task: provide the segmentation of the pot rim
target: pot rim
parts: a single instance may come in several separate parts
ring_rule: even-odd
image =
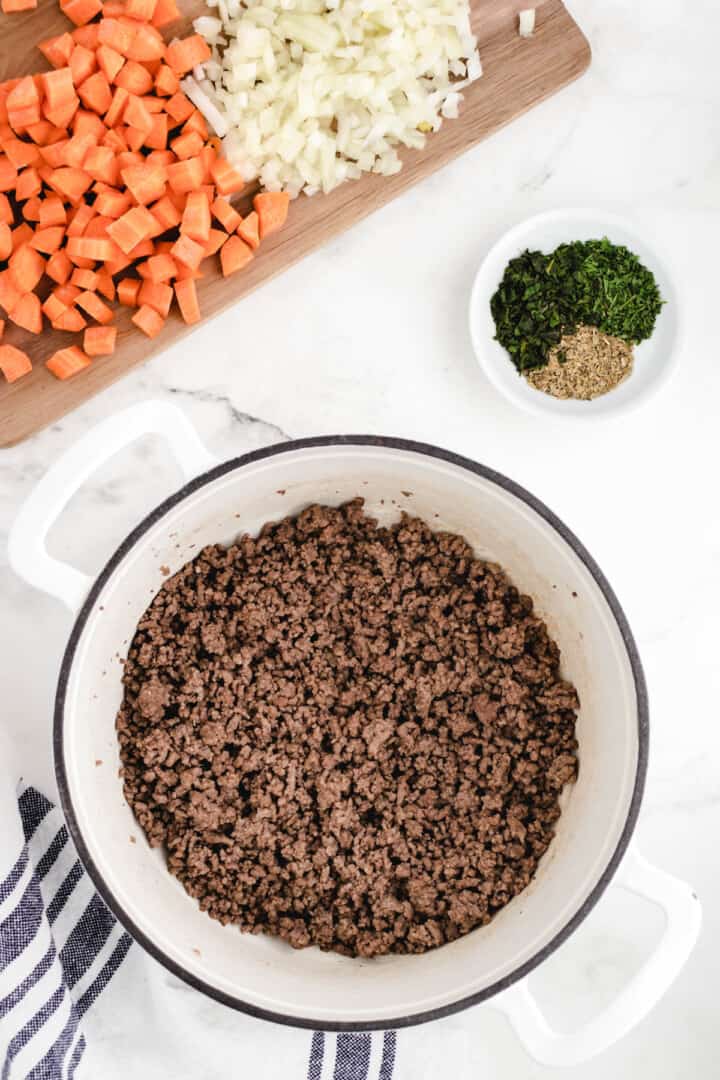
[[[625,613],[606,577],[582,543],[554,512],[522,486],[498,472],[454,452],[422,442],[400,438],[359,434],[319,436],[285,441],[232,458],[191,480],[148,513],[120,544],[93,582],[73,625],[60,668],[54,706],[53,745],[56,778],[63,813],[80,858],[103,901],[139,945],[168,970],[189,985],[222,1004],[259,1019],[297,1028],[335,1032],[366,1032],[408,1027],[442,1018],[486,1001],[524,978],[562,945],[591,912],[611,881],[627,849],[639,815],[647,773],[649,740],[648,694],[641,660]],[[617,846],[592,891],[556,935],[523,964],[486,988],[442,1006],[386,1020],[372,1021],[332,1021],[293,1016],[262,1008],[216,988],[169,957],[135,923],[114,896],[86,846],[71,800],[64,755],[64,717],[66,693],[77,647],[100,592],[132,547],[171,509],[212,481],[249,464],[297,450],[337,446],[361,446],[406,451],[437,459],[466,470],[502,488],[530,507],[558,533],[587,568],[608,604],[623,641],[631,668],[637,703],[638,753],[633,791],[627,815]]]

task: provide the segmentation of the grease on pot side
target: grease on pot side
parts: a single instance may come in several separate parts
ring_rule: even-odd
[[[529,599],[518,592],[498,565],[478,560],[462,536],[432,532],[420,519],[403,514],[396,525],[380,529],[357,498],[339,509],[313,506],[229,547],[208,546],[163,585],[138,625],[124,672],[125,695],[117,722],[127,799],[151,844],[165,846],[168,867],[211,916],[246,930],[278,935],[297,948],[313,944],[353,956],[426,951],[484,924],[529,883],[555,832],[561,791],[577,776],[576,689],[559,677],[559,651]]]

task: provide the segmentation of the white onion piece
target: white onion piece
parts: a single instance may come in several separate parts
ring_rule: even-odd
[[[192,76],[186,76],[180,83],[181,88],[185,94],[201,113],[213,129],[219,138],[224,138],[228,132],[228,124],[220,111],[207,94]]]
[[[427,136],[458,115],[462,90],[483,74],[470,21],[468,0],[207,0],[219,17],[204,16],[194,22],[213,49],[213,59],[205,63],[202,88],[208,101],[225,119],[224,153],[246,180],[258,179],[270,190],[325,192],[368,171],[389,175],[401,169],[400,147],[423,148]],[[204,105],[191,98],[213,125]]]
[[[525,9],[519,12],[519,26],[518,31],[520,36],[526,38],[532,36],[535,26],[535,9]]]

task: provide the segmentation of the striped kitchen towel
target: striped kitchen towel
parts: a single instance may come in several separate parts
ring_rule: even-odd
[[[0,781],[0,1080],[124,1080],[133,1072],[141,1078],[184,1080],[245,1076],[274,1080],[392,1080],[395,1070],[396,1032],[334,1035],[276,1027],[237,1013],[211,1001],[173,977],[142,951],[105,907],[79,861],[59,809],[33,788],[16,789]]]

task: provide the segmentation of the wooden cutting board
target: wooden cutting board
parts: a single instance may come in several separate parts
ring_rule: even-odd
[[[302,197],[292,205],[287,227],[264,244],[254,261],[243,271],[225,280],[214,267],[199,284],[200,302],[204,317],[209,318],[410,187],[582,74],[590,62],[590,46],[560,0],[547,0],[538,7],[535,33],[531,39],[521,39],[517,32],[517,9],[527,5],[516,0],[473,0],[474,20],[484,72],[483,77],[466,91],[459,119],[445,122],[423,150],[405,152],[402,172],[390,177],[367,176],[356,182],[346,183],[327,196]],[[4,341],[27,350],[34,362],[34,371],[13,385],[0,385],[0,447],[11,446],[53,422],[192,329],[199,346],[204,324],[188,329],[173,311],[161,335],[152,342],[131,324],[128,309],[121,309],[117,350],[113,356],[94,360],[93,365],[72,379],[62,383],[49,374],[42,363],[56,349],[79,341],[78,336],[48,329],[35,337],[7,322]],[[35,46],[38,41],[69,28],[55,0],[41,0],[39,10],[19,15],[0,15],[0,80],[48,68]],[[189,19],[205,10],[203,0],[180,0],[180,6]],[[204,268],[218,261],[208,259]]]

